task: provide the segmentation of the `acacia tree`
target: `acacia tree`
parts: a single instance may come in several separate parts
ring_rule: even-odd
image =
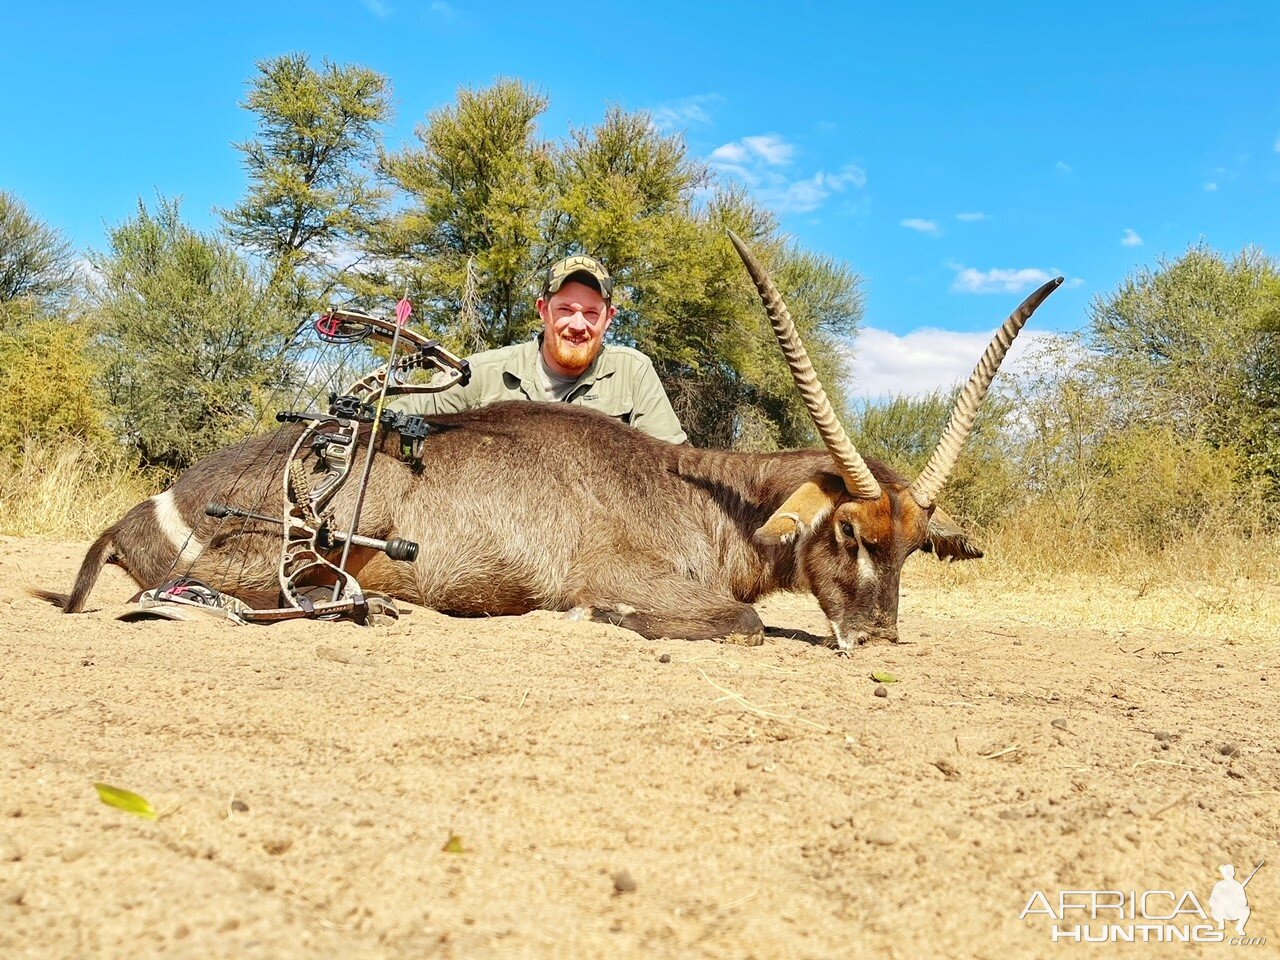
[[[274,411],[274,395],[291,384],[292,373],[283,348],[294,325],[293,315],[264,274],[254,269],[228,242],[198,232],[182,222],[178,202],[160,198],[154,214],[140,201],[137,215],[110,231],[110,251],[91,258],[100,276],[92,293],[100,324],[100,342],[105,361],[103,381],[115,415],[117,433],[135,448],[143,464],[175,471],[185,468],[197,457],[242,434],[245,426]]]
[[[16,196],[0,191],[0,398],[0,453],[19,452],[27,445],[71,438],[81,442],[104,443],[108,437],[103,410],[106,402],[94,383],[99,370],[86,348],[91,334],[78,309],[79,286],[73,249],[62,235],[33,216]]]
[[[1125,280],[1114,293],[1098,297],[1092,305],[1087,343],[1097,356],[1097,372],[1106,390],[1112,415],[1121,426],[1161,426],[1182,439],[1200,441],[1242,457],[1246,475],[1267,485],[1273,498],[1280,496],[1280,365],[1275,358],[1280,335],[1280,265],[1257,249],[1247,249],[1229,259],[1200,243],[1172,262],[1161,261],[1156,268],[1143,268]]]
[[[385,269],[369,275],[368,295],[396,296],[406,288],[419,306],[419,317],[445,342],[461,347],[458,321],[469,262],[473,257],[478,280],[475,310],[480,344],[490,348],[526,337],[538,322],[529,291],[532,275],[552,262],[543,236],[554,178],[550,146],[538,140],[536,122],[547,106],[546,98],[518,81],[504,80],[486,90],[460,89],[456,104],[434,111],[416,131],[418,145],[383,158],[382,169],[408,200],[408,207],[384,223],[375,250]]]
[[[57,305],[54,301],[73,292],[76,284],[74,256],[70,243],[59,233],[32,215],[15,195],[0,190],[0,326],[6,325],[6,317],[15,322],[20,318],[48,313]]]
[[[305,55],[297,54],[261,61],[244,106],[257,115],[258,137],[237,146],[243,153],[250,184],[248,194],[238,206],[224,213],[227,233],[236,242],[263,256],[270,265],[273,285],[290,288],[294,309],[306,313],[332,295],[363,247],[368,230],[377,219],[386,192],[374,183],[370,169],[377,155],[380,125],[390,118],[389,84],[384,76],[362,66],[341,66],[325,60],[320,69],[313,68]]]

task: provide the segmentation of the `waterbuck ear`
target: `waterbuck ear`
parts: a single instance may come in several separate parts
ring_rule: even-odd
[[[837,505],[844,484],[839,478],[824,474],[818,474],[795,490],[765,523],[755,531],[754,537],[757,542],[763,544],[790,543],[812,530],[820,520]]]
[[[981,558],[984,554],[981,548],[959,525],[956,521],[941,508],[937,508],[929,520],[925,544],[920,548],[926,552],[932,552],[941,560],[965,560]]]

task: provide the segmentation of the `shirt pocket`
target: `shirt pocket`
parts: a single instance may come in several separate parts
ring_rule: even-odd
[[[631,402],[618,398],[605,398],[598,401],[585,403],[590,406],[603,412],[625,424],[631,425],[634,415],[634,406]]]

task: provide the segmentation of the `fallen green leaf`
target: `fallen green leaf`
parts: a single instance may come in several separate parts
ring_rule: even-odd
[[[898,679],[892,674],[885,671],[876,671],[872,673],[872,679],[881,683],[889,684],[898,682]]]
[[[463,847],[461,837],[451,832],[448,839],[442,848],[443,852],[455,854],[463,854],[467,852]]]
[[[143,797],[130,791],[99,782],[94,784],[102,802],[108,805],[132,814],[151,820],[157,819],[157,813],[149,802]]]

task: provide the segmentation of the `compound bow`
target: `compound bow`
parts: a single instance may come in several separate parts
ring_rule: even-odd
[[[425,418],[382,409],[385,397],[440,392],[470,381],[470,365],[435,342],[403,326],[408,316],[408,300],[401,301],[396,322],[354,311],[333,310],[317,319],[314,326],[321,341],[342,346],[370,340],[392,345],[387,362],[348,386],[342,394],[330,393],[328,414],[289,412],[277,413],[277,421],[307,424],[288,455],[283,476],[283,510],[281,519],[212,502],[204,510],[210,518],[240,517],[281,524],[282,534],[281,558],[278,567],[282,606],[271,609],[236,608],[234,618],[251,623],[268,623],[292,619],[351,619],[365,624],[373,617],[397,617],[396,605],[387,597],[365,594],[356,577],[345,568],[351,545],[381,550],[392,560],[411,562],[417,557],[418,543],[400,539],[380,540],[359,535],[356,530],[379,426],[401,434],[401,456],[420,463],[422,446],[431,429]],[[334,530],[332,501],[349,477],[360,445],[362,424],[369,424],[367,458],[349,531]],[[433,374],[428,382],[410,383],[403,378],[421,370]],[[335,564],[324,555],[341,548],[341,559]],[[397,357],[400,343],[408,343],[412,351]],[[308,449],[315,459],[304,461]]]

